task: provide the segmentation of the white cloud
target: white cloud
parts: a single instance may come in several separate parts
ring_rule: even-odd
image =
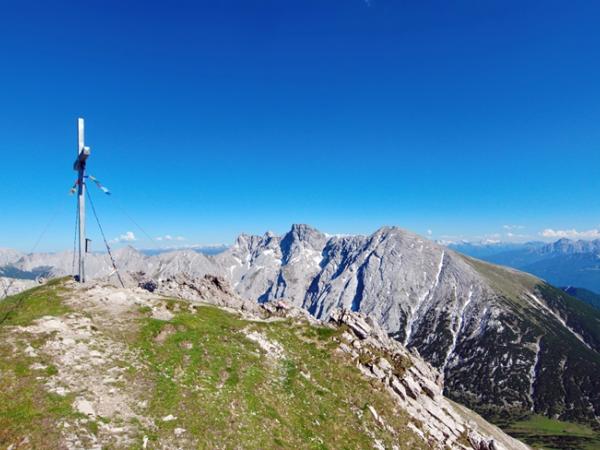
[[[427,233],[430,237],[432,235],[432,231],[433,230],[429,229],[428,228]]]
[[[157,241],[179,241],[179,242],[187,240],[186,239],[186,238],[182,236],[173,236],[169,234],[167,234],[163,236],[159,236],[154,239]]]
[[[595,239],[600,238],[600,229],[594,229],[582,231],[577,231],[576,229],[564,230],[545,229],[539,234],[542,236],[548,238],[567,238],[590,239]]]
[[[502,242],[501,240],[497,239],[492,239],[488,238],[480,242],[483,244],[498,244]]]
[[[112,242],[121,242],[119,243],[126,242],[132,242],[137,240],[134,233],[131,231],[127,231],[126,233],[121,235],[113,240]]]
[[[503,228],[506,230],[516,230],[522,229],[526,228],[522,225],[503,225]]]

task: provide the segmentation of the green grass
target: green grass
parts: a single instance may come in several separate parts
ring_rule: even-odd
[[[153,416],[159,418],[172,414],[177,420],[170,422],[157,421],[159,428],[155,431],[148,430],[149,439],[163,442],[171,436],[175,427],[184,428],[202,448],[234,448],[242,441],[245,448],[371,448],[374,443],[369,431],[389,448],[394,441],[404,448],[419,448],[420,444],[406,427],[407,419],[403,412],[396,410],[394,402],[380,384],[369,382],[347,361],[335,353],[337,331],[328,328],[294,324],[287,321],[265,323],[249,322],[214,307],[199,307],[196,313],[179,313],[169,323],[146,318],[137,344],[151,369],[147,376],[149,387],[149,407]],[[244,330],[256,330],[279,344],[285,349],[285,357],[279,360],[267,357],[257,344],[246,338]],[[398,431],[397,437],[376,423],[368,409],[369,405],[374,407],[391,427]]]
[[[585,425],[560,421],[537,415],[533,415],[527,419],[513,423],[504,430],[510,434],[522,440],[535,448],[546,449],[578,449],[585,450],[600,449],[600,433]]]
[[[473,258],[461,255],[463,259],[477,271],[480,275],[484,276],[495,290],[505,295],[517,304],[523,304],[521,298],[524,288],[533,291],[540,280],[529,274],[512,269],[492,264]]]
[[[169,299],[166,303],[175,316],[169,321],[152,320],[150,308],[139,308],[126,326],[128,333],[113,332],[114,338],[131,346],[140,359],[124,364],[126,380],[119,386],[139,402],[148,401],[138,412],[154,420],[155,427],[141,420],[134,424],[140,445],[144,434],[150,439],[150,446],[193,448],[237,448],[241,445],[247,449],[291,448],[338,449],[372,448],[376,438],[388,449],[394,443],[402,449],[427,448],[407,426],[409,420],[380,382],[366,379],[346,356],[336,351],[341,330],[288,321],[266,322],[249,321],[215,307],[203,306],[189,313],[187,303]],[[83,418],[71,408],[75,394],[63,397],[48,393],[44,387],[45,380],[57,374],[58,368],[39,351],[48,337],[16,333],[16,326],[24,326],[43,316],[65,314],[72,311],[60,300],[65,284],[59,280],[8,298],[0,303],[0,417],[0,449],[13,444],[26,448],[60,448],[64,444],[60,423]],[[245,335],[252,331],[260,333],[283,348],[283,357],[271,357]],[[101,422],[83,422],[91,434],[99,433]],[[37,349],[39,356],[31,359],[24,350],[28,344]],[[368,407],[373,407],[384,420],[385,426],[376,421]],[[175,428],[185,428],[183,435],[176,437]],[[168,414],[177,417],[172,421],[162,421]],[[404,370],[404,361],[398,361],[398,370]],[[34,362],[42,364],[39,369],[31,369]]]
[[[72,399],[70,396],[62,397],[45,391],[42,385],[44,378],[56,373],[57,368],[49,364],[45,369],[35,370],[30,369],[33,359],[25,355],[23,343],[18,343],[15,349],[10,341],[13,325],[26,325],[43,316],[64,314],[70,310],[62,304],[59,293],[63,290],[62,280],[54,280],[46,285],[37,287],[0,301],[0,367],[0,447],[5,448],[12,444],[19,444],[26,436],[28,443],[23,445],[27,448],[60,448],[60,430],[56,427],[61,418],[78,416],[71,408]],[[33,340],[29,342],[34,346],[41,345]]]
[[[52,280],[43,285],[0,300],[0,326],[24,326],[29,324],[39,318],[47,315],[58,316],[66,313],[70,310],[61,301],[60,293],[65,291],[64,284],[65,278]]]

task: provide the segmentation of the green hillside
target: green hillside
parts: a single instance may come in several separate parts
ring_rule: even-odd
[[[60,448],[66,440],[75,446],[89,447],[98,442],[109,448],[234,448],[242,441],[245,448],[372,448],[376,441],[387,448],[394,444],[407,449],[426,447],[407,426],[407,416],[396,405],[383,385],[369,382],[345,357],[333,351],[336,330],[285,321],[264,322],[241,319],[236,315],[211,306],[198,306],[191,309],[187,303],[165,299],[161,305],[144,306],[112,316],[91,302],[67,306],[63,299],[70,295],[61,280],[0,301],[0,414],[0,447],[37,448]],[[169,315],[169,320],[151,318],[157,308]],[[100,404],[87,403],[80,398],[102,396]],[[120,410],[116,410],[110,399],[119,400]],[[376,420],[370,408],[380,416]]]
[[[567,287],[562,289],[570,295],[598,309],[600,309],[600,295],[594,292],[587,289],[574,287]]]

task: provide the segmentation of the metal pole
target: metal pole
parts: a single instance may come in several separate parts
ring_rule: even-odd
[[[80,158],[84,150],[85,146],[84,135],[84,118],[78,118],[78,158],[80,162],[78,170],[78,195],[79,217],[79,283],[85,283],[85,238],[86,240],[85,231],[85,159]]]

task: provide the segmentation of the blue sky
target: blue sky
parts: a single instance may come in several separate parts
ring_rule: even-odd
[[[600,48],[600,2],[506,1],[265,0],[160,2],[27,2],[6,0],[0,6],[0,246],[30,250],[44,227],[51,222],[37,250],[69,249],[73,244],[74,198],[67,195],[76,175],[71,169],[76,149],[76,116],[86,117],[87,143],[93,148],[88,170],[113,191],[112,198],[92,189],[96,205],[110,240],[132,231],[138,247],[154,246],[130,220],[129,215],[153,237],[181,237],[176,245],[231,242],[238,233],[285,232],[293,222],[309,223],[329,233],[369,233],[383,225],[397,225],[437,239],[540,239],[544,229],[546,236],[600,236]],[[90,235],[100,247],[96,226],[89,222]]]

